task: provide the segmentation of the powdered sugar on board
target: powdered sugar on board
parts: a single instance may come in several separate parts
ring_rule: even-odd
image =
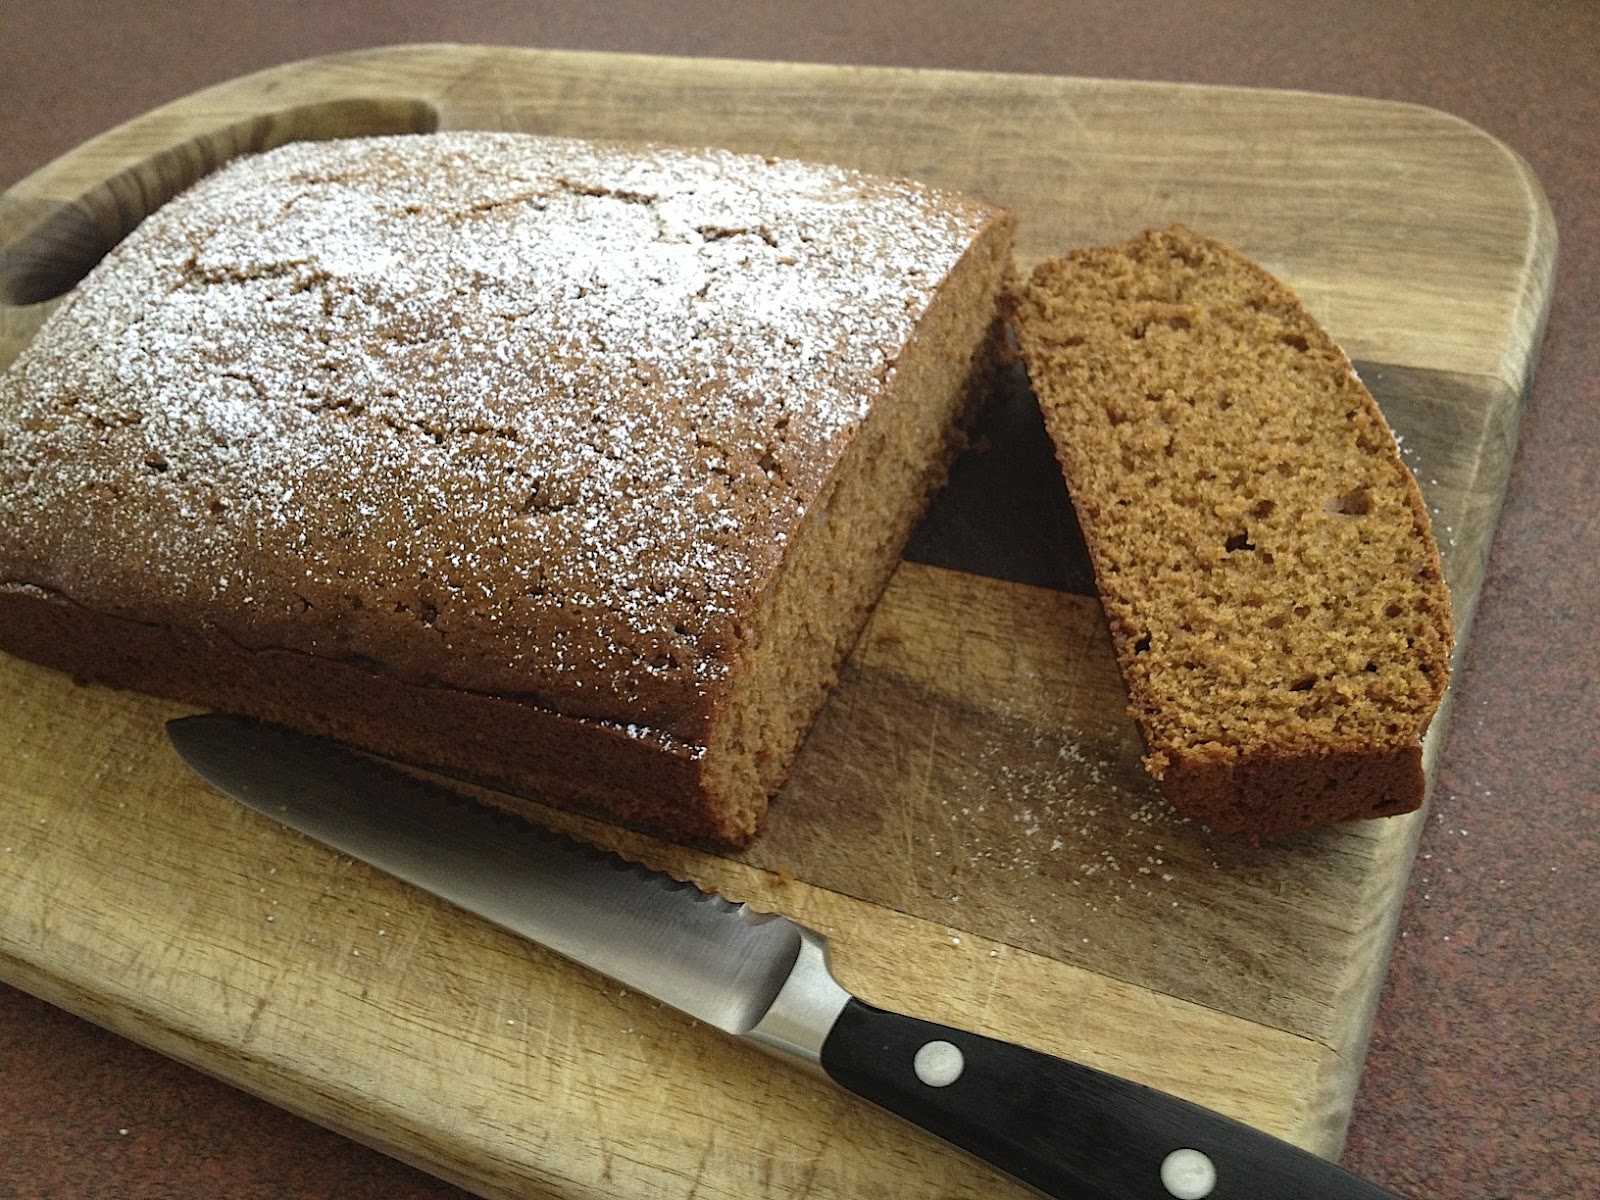
[[[671,712],[715,684],[746,609],[882,386],[934,289],[988,216],[981,204],[839,169],[716,152],[623,149],[517,134],[452,133],[289,146],[227,167],[153,214],[79,286],[0,383],[0,579],[38,586],[141,621],[188,621],[197,612],[238,642],[368,658],[404,675],[484,691],[514,691],[602,720]]]

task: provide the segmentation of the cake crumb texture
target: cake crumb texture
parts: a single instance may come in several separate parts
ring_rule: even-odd
[[[1425,506],[1379,409],[1342,351],[1283,284],[1229,247],[1177,226],[1143,234],[1120,246],[1085,249],[1041,263],[1012,299],[1018,342],[1085,535],[1114,647],[1145,742],[1147,767],[1177,808],[1223,830],[1269,835],[1314,824],[1411,811],[1422,803],[1421,739],[1446,687],[1452,638],[1449,598]]]
[[[151,215],[67,297],[0,383],[0,579],[12,616],[0,644],[93,679],[291,718],[318,729],[560,791],[564,780],[638,823],[718,840],[747,840],[766,802],[748,789],[775,786],[834,671],[944,466],[1010,241],[1009,214],[977,200],[838,168],[708,150],[623,146],[518,134],[461,132],[297,144],[234,162]],[[809,676],[753,693],[744,678],[768,656],[773,596],[804,542],[818,538],[845,472],[882,471],[881,536],[831,568],[849,575],[840,597],[802,595]],[[710,796],[700,766],[735,702],[773,711],[767,744],[736,749],[779,762],[753,772],[712,764],[747,793]],[[653,754],[673,761],[658,773],[665,801],[640,795]],[[893,452],[878,466],[851,448],[867,435]],[[95,643],[76,651],[44,644],[62,636]],[[517,759],[512,740],[537,748],[539,761]],[[442,732],[477,746],[452,752]],[[183,653],[187,671],[157,660]]]

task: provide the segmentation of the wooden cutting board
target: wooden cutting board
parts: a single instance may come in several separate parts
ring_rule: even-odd
[[[838,976],[864,998],[1083,1060],[1219,1109],[1326,1155],[1338,1153],[1422,815],[1323,830],[1257,848],[1175,817],[1148,782],[1065,498],[1024,385],[998,396],[985,433],[914,541],[753,850],[722,859],[551,812],[547,819],[808,923],[831,937]],[[237,808],[189,778],[166,746],[161,724],[178,706],[88,687],[0,655],[0,978],[486,1196],[841,1197],[1023,1193],[1021,1188],[867,1105]],[[201,92],[109,132],[29,177],[0,199],[1,276],[15,304],[0,309],[0,362],[10,362],[52,305],[44,303],[153,206],[230,154],[305,136],[476,127],[699,143],[836,161],[976,191],[1017,209],[1022,270],[1045,254],[1179,220],[1231,242],[1288,280],[1354,357],[1396,430],[1432,510],[1464,641],[1495,523],[1552,281],[1555,230],[1537,181],[1505,147],[1449,116],[1401,104],[1303,94],[1049,78],[426,46],[371,51],[291,65]]]

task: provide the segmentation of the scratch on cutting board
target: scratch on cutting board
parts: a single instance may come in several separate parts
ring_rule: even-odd
[[[238,1039],[239,1050],[248,1050],[254,1041],[258,1027],[263,1015],[271,1003],[281,977],[281,972],[274,975],[257,995]]]
[[[903,803],[899,806],[902,819],[904,841],[903,866],[906,877],[904,894],[909,895],[916,891],[918,883],[916,865],[918,858],[916,851],[917,813],[926,810],[926,805],[918,802],[930,797],[943,707],[936,704],[932,709],[922,761],[922,769],[915,790],[904,794]]]
[[[710,1132],[707,1137],[698,1160],[694,1168],[689,1189],[685,1196],[685,1200],[692,1200],[699,1195],[701,1186],[705,1179],[706,1173],[716,1146],[715,1132]]]
[[[998,957],[992,957],[990,961],[990,976],[981,1002],[974,1020],[980,1026],[986,1026],[994,994],[997,988],[1002,969],[1002,960]]]
[[[592,1128],[595,1147],[600,1157],[600,1179],[607,1182],[614,1182],[613,1170],[616,1154],[605,1135],[605,1112],[600,1101],[601,1093],[600,1087],[596,1086],[589,1091],[587,1098],[591,1114]]]
[[[808,1200],[812,1196],[823,1158],[829,1151],[835,1137],[835,1127],[833,1121],[827,1121],[821,1129],[822,1138],[812,1154],[803,1156],[799,1161],[799,1169],[802,1173],[798,1188],[786,1190],[784,1194],[786,1200]]]

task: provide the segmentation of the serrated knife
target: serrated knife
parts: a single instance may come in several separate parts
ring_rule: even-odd
[[[532,825],[331,743],[241,717],[217,714],[176,719],[166,726],[177,752],[204,780],[254,810],[730,1034],[746,1038],[927,1130],[1052,1197],[1092,1200],[1397,1200],[1392,1194],[1292,1145],[1186,1101],[1070,1061],[866,1004],[839,986],[828,969],[825,939],[791,920],[706,894],[694,886]]]

